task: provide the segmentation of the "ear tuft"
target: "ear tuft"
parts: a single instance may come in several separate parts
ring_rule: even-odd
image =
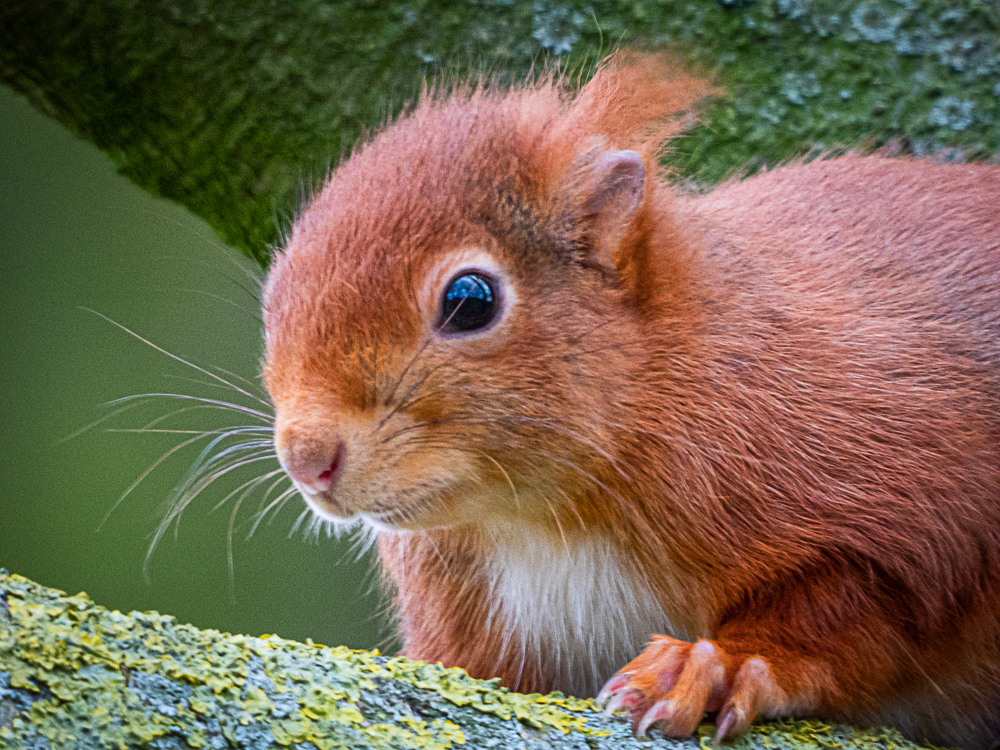
[[[583,217],[592,227],[592,244],[590,254],[586,260],[587,264],[615,274],[617,269],[616,254],[622,239],[631,222],[632,216],[643,201],[646,169],[642,158],[637,152],[629,150],[603,152],[597,159],[593,166],[591,189],[583,204]]]

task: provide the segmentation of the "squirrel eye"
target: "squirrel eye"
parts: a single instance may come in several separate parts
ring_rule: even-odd
[[[459,333],[475,331],[486,327],[495,320],[500,310],[496,279],[481,271],[471,272],[467,271],[459,274],[447,284],[442,299],[439,329],[447,333]]]

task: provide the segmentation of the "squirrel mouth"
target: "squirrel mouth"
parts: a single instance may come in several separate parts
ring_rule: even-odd
[[[367,511],[357,514],[363,522],[380,531],[386,530],[395,531],[421,529],[439,526],[439,523],[425,523],[433,504],[427,501],[409,507]]]
[[[421,498],[403,507],[386,503],[378,503],[367,509],[361,510],[348,509],[343,502],[339,501],[334,492],[306,492],[300,487],[300,493],[311,510],[322,519],[333,523],[350,525],[364,523],[379,531],[391,530],[396,531],[435,527],[443,524],[425,522],[435,507],[434,498]]]
[[[338,501],[333,493],[325,492],[307,492],[300,487],[300,493],[307,504],[315,513],[325,520],[340,522],[349,521],[358,514],[350,512]]]

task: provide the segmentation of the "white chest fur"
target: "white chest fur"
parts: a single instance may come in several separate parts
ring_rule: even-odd
[[[502,629],[502,639],[520,650],[525,667],[539,666],[558,675],[557,688],[580,697],[595,695],[606,680],[643,650],[652,633],[661,633],[683,638],[685,634],[677,632],[646,581],[604,538],[592,538],[565,545],[560,538],[522,528],[505,528],[495,535],[496,545],[485,570],[492,588],[494,607],[489,627]]]

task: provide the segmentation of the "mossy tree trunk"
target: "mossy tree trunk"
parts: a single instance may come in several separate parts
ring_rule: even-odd
[[[728,92],[704,112],[701,124],[676,143],[671,159],[681,175],[709,184],[746,165],[753,168],[805,153],[889,141],[920,155],[945,150],[948,158],[994,158],[1000,145],[1000,13],[994,0],[691,0],[590,2],[561,0],[510,3],[497,0],[378,2],[247,2],[243,0],[5,0],[0,5],[0,80],[26,95],[33,105],[105,151],[123,174],[148,191],[178,201],[206,220],[229,243],[263,263],[300,201],[359,136],[416,96],[425,77],[479,71],[514,81],[546,59],[583,72],[614,45],[675,49],[699,69],[717,76]]]

